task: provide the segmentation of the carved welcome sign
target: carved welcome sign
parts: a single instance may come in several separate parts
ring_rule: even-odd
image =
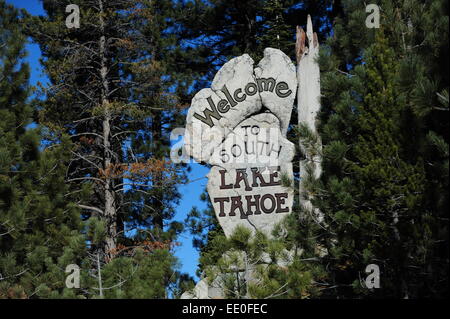
[[[258,230],[270,236],[273,229],[286,215],[292,212],[293,198],[293,190],[282,185],[282,178],[293,179],[292,161],[295,150],[294,144],[285,139],[297,89],[296,68],[289,58],[280,50],[268,48],[264,52],[264,57],[255,68],[252,57],[246,54],[235,58],[226,63],[217,73],[210,88],[204,89],[196,94],[187,115],[185,139],[185,152],[199,162],[211,165],[207,189],[217,217],[227,237],[232,233],[236,226],[241,225],[253,231]]]

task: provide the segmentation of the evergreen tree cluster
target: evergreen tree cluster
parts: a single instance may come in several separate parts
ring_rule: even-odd
[[[34,115],[34,104],[30,102],[31,89],[28,83],[30,74],[29,67],[23,60],[25,55],[24,46],[26,39],[19,22],[19,13],[13,8],[2,1],[0,7],[0,125],[0,298],[29,298],[41,296],[48,296],[59,288],[61,292],[65,278],[64,268],[69,264],[77,262],[84,251],[84,239],[80,234],[82,226],[78,207],[72,202],[66,200],[65,195],[68,190],[64,180],[65,167],[64,163],[70,158],[70,143],[67,139],[61,140],[59,144],[52,148],[41,149],[42,128],[30,128]]]
[[[312,170],[303,182],[305,192],[295,204],[294,213],[286,219],[284,225],[288,232],[274,241],[280,253],[285,250],[294,252],[294,262],[287,268],[288,277],[281,276],[286,270],[275,262],[263,263],[270,271],[260,275],[261,290],[255,290],[250,282],[242,289],[242,282],[236,279],[228,290],[240,292],[239,296],[291,298],[411,298],[448,296],[449,239],[448,228],[448,96],[448,3],[444,1],[377,1],[381,13],[379,29],[369,29],[364,25],[368,15],[364,2],[348,0],[330,3],[318,1],[312,7],[306,2],[299,7],[321,18],[313,24],[319,27],[322,109],[317,121],[319,132],[318,137],[303,125],[292,125],[289,135],[294,143],[301,141],[320,153],[323,160],[323,173],[317,181]],[[228,265],[222,273],[232,272],[240,267],[238,259],[224,261],[225,252],[239,250],[239,245],[234,245],[214,228],[204,239],[200,260],[202,269],[218,270],[216,265]],[[277,27],[272,19],[268,30],[260,38],[254,30],[256,39],[268,38],[270,44],[287,43],[281,49],[293,57],[292,39],[284,38],[282,30],[286,25]],[[376,264],[380,270],[381,289],[368,289],[365,282],[367,265]],[[313,205],[321,212],[320,217],[302,205],[302,200],[313,197]],[[191,220],[202,231],[195,211]],[[236,230],[236,236],[245,238],[245,230]],[[267,1],[270,8],[276,12],[277,4]],[[244,51],[258,57],[258,53],[244,47]],[[212,225],[211,217],[204,219],[204,225]],[[285,19],[289,10],[282,10],[281,16]],[[244,250],[245,255],[257,252]],[[324,144],[320,152],[319,140]],[[253,247],[249,238],[247,247]],[[292,123],[296,122],[295,109]]]
[[[366,28],[366,3],[354,0],[246,0],[69,0],[41,0],[46,16],[32,16],[0,0],[0,298],[172,298],[193,287],[193,279],[179,271],[179,261],[174,255],[178,237],[183,231],[192,235],[195,247],[200,251],[198,275],[212,281],[221,278],[226,298],[411,298],[448,296],[449,239],[448,226],[448,93],[449,89],[448,40],[448,0],[373,1],[380,7],[380,29]],[[265,47],[279,48],[295,61],[295,27],[304,24],[310,13],[320,42],[321,112],[317,119],[318,136],[298,123],[295,106],[288,136],[297,146],[301,139],[321,153],[323,173],[318,180],[312,175],[302,181],[306,194],[297,194],[293,212],[276,230],[272,239],[259,232],[254,236],[241,227],[227,240],[219,225],[206,192],[200,198],[208,204],[204,212],[194,207],[183,224],[174,220],[175,210],[182,197],[177,186],[185,182],[189,167],[170,162],[170,130],[184,123],[187,108],[194,93],[209,85],[218,68],[231,58],[246,53],[259,62]],[[39,45],[42,53],[41,63],[50,84],[30,87],[30,68],[25,62],[27,37]],[[372,263],[380,267],[380,288],[367,289],[365,268]],[[66,28],[67,4],[78,4],[81,15],[80,28]],[[66,284],[68,264],[80,266],[80,288],[70,289]],[[284,183],[298,191],[298,163],[302,155],[300,149],[294,161],[295,180]],[[319,217],[301,204],[307,196],[321,213]],[[252,270],[252,281],[240,270]]]
[[[448,193],[443,190],[448,188],[448,72],[448,1],[381,1],[377,4],[381,7],[380,29],[354,28],[364,15],[364,9],[355,1],[343,1],[343,12],[336,18],[334,33],[327,43],[328,49],[323,50],[321,59],[322,81],[322,113],[320,119],[320,132],[323,143],[324,172],[320,181],[310,184],[310,191],[317,193],[315,205],[322,210],[327,231],[319,242],[329,253],[324,258],[329,274],[329,284],[334,288],[326,294],[349,297],[363,296],[404,298],[437,297],[448,295]],[[364,281],[367,264],[377,264],[380,268],[382,289],[366,289]]]

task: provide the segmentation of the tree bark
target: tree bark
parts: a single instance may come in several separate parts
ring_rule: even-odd
[[[301,27],[297,27],[297,40],[296,44],[298,88],[298,124],[306,125],[312,132],[317,135],[316,119],[317,115],[320,110],[320,71],[317,59],[319,55],[319,45],[316,33],[313,32],[311,17],[308,14],[306,35]],[[299,185],[300,203],[307,211],[314,211],[319,218],[321,216],[320,212],[312,207],[311,199],[311,195],[306,195],[306,199],[302,197],[307,191],[304,185],[304,181],[307,176],[307,172],[306,167],[310,164],[313,168],[313,177],[316,179],[320,178],[321,172],[321,154],[311,154],[305,149],[300,137],[300,147],[304,153],[305,157],[300,160],[300,181]],[[321,142],[319,136],[318,141],[319,144],[317,148],[321,151]]]
[[[115,205],[114,180],[108,173],[112,163],[112,153],[110,140],[111,138],[111,115],[109,96],[110,90],[108,76],[108,67],[106,43],[104,13],[103,0],[99,0],[100,18],[99,17],[101,34],[99,41],[100,59],[101,67],[100,72],[102,87],[101,98],[104,114],[102,126],[103,130],[103,152],[105,177],[104,194],[105,205],[103,218],[105,219],[106,224],[105,253],[107,257],[111,257],[111,253],[116,247],[117,223],[117,211]]]
[[[153,178],[153,182],[156,187],[155,194],[152,201],[152,207],[154,208],[153,225],[161,231],[163,231],[164,221],[163,215],[164,211],[163,202],[163,194],[161,190],[163,179],[162,172],[155,172]],[[155,111],[152,121],[152,136],[153,156],[159,159],[161,154],[157,154],[157,150],[160,149],[160,144],[162,140],[162,115],[160,111]]]

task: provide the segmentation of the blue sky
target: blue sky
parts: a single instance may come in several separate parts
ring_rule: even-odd
[[[198,164],[191,164],[192,171],[188,174],[189,180],[195,180],[194,182],[179,186],[179,190],[182,195],[182,199],[177,209],[175,219],[182,222],[194,205],[200,209],[206,209],[206,204],[200,201],[200,196],[206,187],[207,179],[201,177],[205,177],[208,172],[207,168]],[[181,271],[185,272],[198,279],[195,273],[198,261],[198,252],[192,247],[192,239],[189,233],[185,233],[180,236],[179,241],[182,245],[176,249],[176,255],[179,259],[181,264]],[[26,48],[28,52],[26,60],[30,64],[31,74],[30,83],[35,85],[39,82],[45,85],[48,81],[42,69],[39,61],[41,54],[39,47],[36,44],[28,43]],[[18,8],[26,9],[30,13],[34,15],[45,15],[40,0],[6,0],[6,2],[11,4]]]

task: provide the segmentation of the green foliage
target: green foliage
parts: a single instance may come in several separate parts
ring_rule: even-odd
[[[146,252],[138,247],[134,252],[132,257],[126,256],[117,257],[110,262],[101,266],[101,270],[102,285],[100,290],[99,273],[84,273],[82,281],[88,296],[95,298],[113,298],[115,299],[122,298],[143,299],[168,298],[168,287],[174,284],[178,275],[171,270],[176,267],[176,260],[171,251],[164,249],[158,249],[151,252]],[[83,265],[88,269],[96,269],[96,259],[92,258],[91,265]]]
[[[407,298],[448,296],[448,130],[449,69],[448,60],[448,0],[375,1],[381,8],[381,30],[365,29],[365,4],[356,0],[300,2],[280,0],[228,1],[217,0],[201,1],[104,1],[104,14],[92,0],[43,1],[46,17],[27,17],[0,1],[0,298],[174,298],[193,287],[192,278],[177,271],[179,265],[172,251],[183,224],[172,220],[181,195],[175,186],[184,180],[183,167],[168,163],[170,129],[184,121],[183,111],[195,91],[208,85],[218,67],[231,58],[248,52],[258,62],[265,47],[280,48],[294,60],[295,26],[306,21],[306,13],[312,14],[314,27],[319,31],[322,99],[318,135],[301,125],[290,130],[289,136],[302,143],[301,156],[322,156],[322,176],[317,180],[313,165],[306,165],[301,200],[295,202],[294,212],[269,237],[239,227],[229,239],[225,238],[206,194],[201,198],[209,204],[205,211],[193,209],[185,222],[201,254],[198,275],[220,284],[227,298]],[[43,65],[52,85],[42,91],[44,100],[30,102],[29,68],[24,62],[25,26],[44,54]],[[65,4],[77,3],[82,11],[81,29],[65,28]],[[364,282],[366,265],[374,263],[381,267],[381,289],[366,289]],[[65,268],[69,263],[81,266],[81,289],[65,289]],[[114,209],[105,207],[105,182],[114,189]],[[284,186],[297,188],[296,182],[282,177]],[[301,202],[311,198],[315,210]],[[108,70],[105,78],[101,65]]]
[[[332,17],[335,13],[328,10],[333,2],[328,0],[323,1],[265,0],[253,0],[249,1],[233,0],[211,0],[205,1],[197,0],[195,1],[184,1],[180,9],[184,11],[179,21],[183,29],[180,40],[185,45],[190,48],[183,57],[182,61],[188,62],[186,67],[194,73],[200,75],[193,88],[194,92],[207,86],[219,67],[232,58],[247,53],[257,62],[263,57],[263,50],[267,47],[279,48],[295,61],[295,30],[297,25],[306,23],[307,13],[312,15],[315,25],[323,25],[319,32],[322,37],[330,31],[331,25],[327,13]]]
[[[77,262],[85,249],[81,232],[82,226],[78,210],[74,204],[64,198],[67,188],[64,182],[65,167],[63,163],[68,159],[69,147],[67,140],[62,140],[61,144],[52,148],[41,149],[40,143],[42,136],[39,128],[28,128],[32,121],[34,106],[29,97],[31,89],[28,83],[29,77],[29,68],[22,60],[25,55],[24,47],[26,38],[20,25],[18,12],[0,0],[0,89],[2,93],[0,99],[0,259],[0,298],[33,298],[39,296],[44,290],[51,294],[58,294],[64,285],[64,270],[66,265]]]
[[[275,231],[273,239],[259,232],[253,233],[248,229],[243,227],[236,227],[233,234],[228,239],[223,235],[216,235],[208,244],[208,250],[203,250],[200,261],[204,268],[204,275],[212,286],[219,287],[223,291],[225,298],[239,299],[244,298],[306,298],[318,296],[319,291],[314,284],[313,278],[325,277],[318,265],[311,266],[303,262],[304,256],[290,238],[283,235],[284,232]],[[288,224],[293,224],[287,220],[285,225],[278,230],[285,229]]]
[[[448,226],[439,222],[448,218],[448,195],[444,190],[448,185],[448,172],[443,172],[448,165],[448,123],[441,118],[448,110],[448,62],[443,58],[448,52],[448,40],[446,36],[439,38],[436,34],[448,34],[448,3],[439,1],[403,1],[395,4],[389,1],[380,1],[382,30],[372,30],[361,27],[365,21],[364,6],[356,1],[344,1],[334,26],[334,36],[322,47],[320,61],[322,73],[322,109],[319,132],[323,142],[323,173],[320,180],[310,179],[306,185],[307,191],[317,194],[313,203],[324,214],[322,223],[309,217],[308,227],[317,240],[308,244],[312,247],[324,247],[326,253],[320,257],[327,270],[325,281],[332,289],[324,289],[322,295],[326,297],[438,297],[448,293],[448,286],[444,282],[449,274],[443,269],[448,267]],[[379,264],[381,272],[381,289],[366,289],[364,285],[365,267],[371,263]]]
[[[161,298],[180,295],[179,287],[189,286],[192,279],[176,270],[179,266],[173,254],[176,237],[182,230],[182,224],[172,220],[180,195],[175,184],[183,181],[183,168],[169,162],[169,131],[184,118],[181,113],[187,89],[191,84],[193,76],[177,63],[183,50],[178,44],[175,20],[180,11],[171,1],[101,1],[80,0],[76,1],[46,1],[42,3],[47,16],[33,17],[27,14],[19,19],[18,13],[8,6],[2,17],[7,33],[1,30],[0,66],[6,68],[1,77],[1,169],[6,168],[8,173],[0,175],[1,209],[0,230],[1,238],[0,253],[9,252],[3,261],[9,272],[0,274],[11,280],[2,282],[2,296],[9,296],[9,288],[17,297],[22,288],[14,283],[23,278],[28,285],[23,293],[25,297],[58,298],[89,297],[123,298]],[[51,85],[40,90],[41,98],[34,106],[26,102],[29,94],[27,65],[18,63],[23,56],[24,32],[40,45],[43,56],[42,62]],[[83,276],[80,290],[65,289],[65,267],[72,263],[80,265]],[[79,5],[82,18],[80,29],[67,29],[65,6],[73,3]],[[38,129],[25,129],[34,114]],[[21,273],[21,263],[33,266]],[[113,197],[112,205],[106,206],[108,195]]]
[[[201,194],[200,199],[207,204],[207,208],[201,211],[199,211],[197,207],[193,207],[186,218],[185,221],[186,228],[193,237],[193,245],[201,254],[197,271],[197,275],[201,278],[205,266],[208,265],[215,264],[222,253],[222,249],[220,249],[221,241],[225,238],[224,233],[215,215],[214,209],[209,199],[207,192],[206,191]]]
[[[184,107],[186,92],[191,84],[193,76],[181,66],[184,49],[179,44],[176,20],[182,12],[172,1],[123,0],[103,1],[84,0],[72,1],[45,0],[42,5],[47,15],[38,17],[29,16],[25,19],[27,32],[40,47],[43,57],[42,64],[51,84],[40,92],[46,95],[39,107],[39,123],[47,128],[47,136],[51,144],[58,145],[62,136],[69,136],[71,143],[70,160],[65,162],[66,168],[65,178],[69,188],[66,199],[78,203],[84,223],[83,234],[88,252],[82,258],[84,277],[79,295],[86,297],[119,298],[161,298],[169,296],[169,289],[174,291],[190,279],[176,271],[178,266],[173,253],[177,236],[182,230],[182,224],[173,220],[176,205],[181,197],[176,186],[184,180],[183,167],[170,163],[170,131],[185,118],[180,111]],[[79,5],[81,16],[80,28],[68,29],[65,24],[66,15],[65,6],[72,3]],[[147,253],[145,259],[139,251],[140,247]]]

